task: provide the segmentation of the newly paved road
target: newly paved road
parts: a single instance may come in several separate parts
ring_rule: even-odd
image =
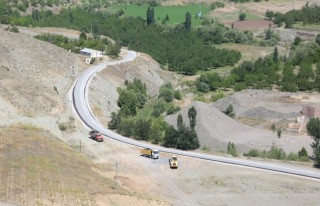
[[[92,113],[88,101],[88,94],[90,82],[95,73],[105,68],[109,65],[114,65],[123,63],[131,61],[135,59],[137,55],[137,53],[133,51],[124,51],[125,55],[123,59],[115,62],[111,62],[103,63],[91,67],[87,70],[79,77],[74,85],[73,92],[73,105],[79,116],[86,125],[92,129],[100,132],[104,135],[108,137],[124,143],[144,148],[147,147],[155,148],[162,152],[170,153],[195,158],[218,162],[261,169],[266,170],[307,177],[318,179],[320,179],[320,172],[311,171],[294,169],[280,166],[276,166],[269,164],[246,160],[241,160],[234,158],[219,157],[211,155],[203,154],[198,153],[166,148],[145,143],[140,142],[129,138],[124,137],[104,127]]]

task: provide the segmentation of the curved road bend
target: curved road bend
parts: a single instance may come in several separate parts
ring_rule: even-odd
[[[317,179],[320,179],[320,173],[312,171],[294,169],[285,167],[271,165],[266,163],[262,163],[246,160],[241,160],[232,158],[222,157],[213,156],[213,155],[202,154],[194,152],[184,151],[162,147],[140,142],[123,136],[116,133],[104,127],[92,113],[88,101],[88,93],[90,82],[95,73],[105,68],[109,65],[115,65],[131,61],[137,57],[137,53],[133,51],[126,51],[127,53],[125,57],[121,60],[113,62],[105,62],[91,67],[82,74],[76,81],[73,88],[73,92],[72,96],[73,100],[73,105],[79,116],[86,125],[92,129],[98,131],[104,135],[115,140],[128,144],[143,148],[148,147],[155,148],[162,152],[180,155],[195,158],[223,163],[260,169],[306,177]]]

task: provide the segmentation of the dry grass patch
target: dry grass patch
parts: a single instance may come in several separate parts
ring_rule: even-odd
[[[21,205],[94,205],[95,200],[94,197],[98,194],[106,195],[115,193],[114,187],[115,183],[113,180],[103,177],[91,169],[97,167],[87,159],[84,155],[75,152],[66,145],[56,139],[50,134],[30,125],[18,125],[7,128],[0,128],[0,200],[10,202]],[[126,192],[120,188],[118,191],[124,194]]]

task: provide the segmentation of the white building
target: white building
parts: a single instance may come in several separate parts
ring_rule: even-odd
[[[87,48],[83,48],[85,49],[80,50],[80,54],[87,56],[91,58],[97,58],[102,57],[102,52],[100,51],[95,50]]]

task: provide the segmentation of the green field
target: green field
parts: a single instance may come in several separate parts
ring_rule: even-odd
[[[187,12],[191,13],[192,17],[192,25],[196,26],[201,24],[202,19],[196,18],[196,16],[199,12],[201,9],[201,13],[202,17],[206,15],[210,10],[209,8],[199,4],[194,4],[196,5],[192,5],[170,6],[158,6],[154,7],[155,17],[156,22],[161,23],[163,19],[165,19],[166,15],[170,16],[169,17],[169,21],[165,23],[171,25],[182,23],[185,21],[185,16],[186,12]],[[125,16],[141,17],[146,20],[146,13],[148,6],[149,5],[140,5],[142,6],[134,5],[126,5],[122,4],[124,5],[116,5],[108,8],[114,12],[121,9],[124,11]]]

